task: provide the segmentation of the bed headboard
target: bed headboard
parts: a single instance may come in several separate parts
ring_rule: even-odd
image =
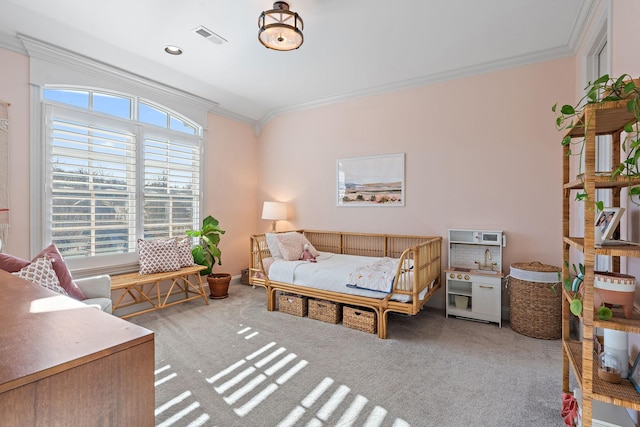
[[[317,250],[322,251],[351,255],[399,258],[406,249],[417,245],[433,238],[433,236],[413,236],[397,235],[362,233],[338,232],[307,230],[303,230],[302,232]]]

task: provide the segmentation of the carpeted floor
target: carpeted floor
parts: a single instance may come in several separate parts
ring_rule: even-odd
[[[278,312],[266,312],[265,289],[237,284],[231,286],[229,299],[211,301],[207,307],[202,301],[193,301],[134,317],[131,321],[155,332],[156,358],[156,422],[158,426],[368,426],[563,426],[560,416],[561,376],[561,341],[536,340],[513,332],[508,325],[483,324],[444,316],[444,312],[427,308],[417,316],[389,315],[388,340],[381,340],[375,335],[307,318],[301,318]]]

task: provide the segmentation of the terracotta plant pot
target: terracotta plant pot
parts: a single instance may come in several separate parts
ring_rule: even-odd
[[[594,308],[596,309],[603,304],[610,304],[622,306],[625,318],[631,318],[633,310],[634,297],[635,293],[635,277],[628,275],[618,273],[600,272],[594,272]]]
[[[207,281],[209,286],[210,292],[209,299],[223,299],[228,297],[228,290],[231,279],[231,275],[226,273],[213,273],[207,276]]]

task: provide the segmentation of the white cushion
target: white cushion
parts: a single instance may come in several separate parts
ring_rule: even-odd
[[[272,257],[275,259],[282,259],[282,255],[279,249],[277,233],[265,233],[266,242]],[[280,234],[286,234],[285,232]]]

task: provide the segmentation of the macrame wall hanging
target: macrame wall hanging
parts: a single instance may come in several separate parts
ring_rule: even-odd
[[[4,252],[8,235],[9,225],[8,190],[8,151],[9,127],[8,108],[10,104],[0,101],[0,252]]]

